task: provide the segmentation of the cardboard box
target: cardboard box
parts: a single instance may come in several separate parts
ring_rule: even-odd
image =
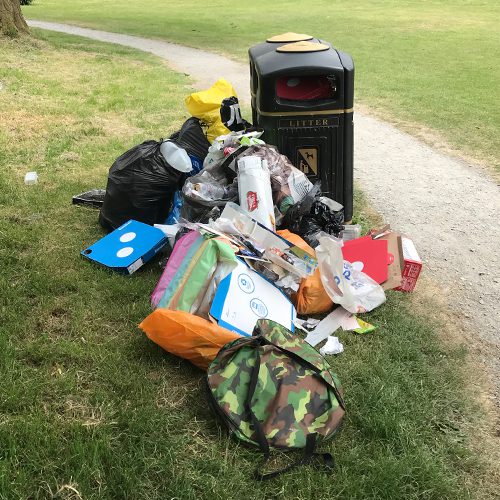
[[[81,252],[82,256],[90,260],[123,274],[131,274],[138,270],[144,264],[150,260],[167,242],[167,238],[161,230],[138,221],[130,220],[92,245]]]
[[[352,264],[354,268],[363,272],[380,284],[384,282],[388,279],[388,243],[384,238],[372,239],[370,235],[345,242],[342,248],[343,259]]]
[[[277,322],[293,332],[296,310],[286,295],[263,277],[238,259],[238,265],[232,272],[221,281],[217,289],[210,311],[210,316],[216,319],[219,325],[244,336],[251,336],[256,323],[259,318],[266,318]]]
[[[398,232],[388,232],[377,238],[378,239],[387,241],[388,265],[388,278],[381,285],[384,291],[394,289],[396,289],[402,285],[402,276],[404,268],[404,263],[401,236]]]
[[[412,240],[404,236],[401,237],[403,260],[404,258],[404,264],[402,274],[402,282],[400,286],[394,289],[403,292],[412,292],[414,289],[422,268],[422,263],[415,246]]]

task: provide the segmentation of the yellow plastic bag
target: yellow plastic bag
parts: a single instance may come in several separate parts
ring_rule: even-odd
[[[321,281],[320,273],[318,267],[312,276],[302,279],[298,291],[292,298],[298,314],[304,315],[309,314],[316,314],[329,312],[333,308],[333,303],[325,290]],[[299,236],[287,230],[279,230],[278,234],[298,247],[315,256],[315,251]]]
[[[202,318],[183,311],[177,311],[159,308],[143,320],[139,326],[151,340],[170,353],[188,360],[199,368],[206,370],[221,348],[227,343],[241,337],[237,334]]]
[[[224,99],[234,96],[237,97],[235,90],[229,82],[224,79],[219,79],[213,86],[206,90],[190,94],[185,100],[186,108],[192,116],[198,118],[208,126],[207,135],[208,140],[212,142],[217,136],[229,134],[230,130],[222,123],[220,113],[221,104]]]

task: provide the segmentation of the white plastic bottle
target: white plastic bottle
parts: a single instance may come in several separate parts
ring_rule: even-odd
[[[175,169],[181,172],[185,173],[189,173],[192,169],[192,164],[190,158],[185,149],[181,148],[173,142],[167,140],[163,142],[160,146],[160,152],[163,156],[168,164]]]
[[[275,231],[275,220],[269,169],[266,161],[257,156],[248,156],[238,160],[238,185],[240,206],[254,219],[273,231]]]

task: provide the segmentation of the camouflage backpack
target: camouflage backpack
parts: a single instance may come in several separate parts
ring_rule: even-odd
[[[236,437],[249,444],[259,446],[267,461],[271,448],[286,450],[304,448],[303,458],[284,469],[266,474],[256,473],[259,479],[269,479],[300,464],[311,462],[313,458],[322,458],[326,466],[330,467],[334,464],[331,455],[314,453],[318,441],[332,436],[339,426],[345,413],[339,380],[331,371],[328,363],[314,348],[279,324],[269,320],[259,320],[251,337],[243,337],[228,343],[220,351],[208,369],[207,378],[209,398],[214,409]]]

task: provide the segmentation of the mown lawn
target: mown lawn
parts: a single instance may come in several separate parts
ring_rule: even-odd
[[[170,71],[157,59],[131,50],[72,37],[38,32],[32,41],[0,40],[0,468],[0,499],[41,498],[221,499],[232,498],[331,498],[454,499],[493,496],[480,458],[471,451],[473,423],[480,417],[463,377],[464,349],[443,346],[438,337],[439,326],[412,313],[411,296],[390,293],[386,304],[367,317],[380,328],[369,336],[341,335],[346,353],[331,360],[344,385],[348,414],[341,434],[325,447],[336,456],[337,468],[331,475],[307,467],[264,484],[255,483],[251,476],[260,454],[233,441],[217,425],[203,393],[203,373],[152,344],[136,326],[150,311],[149,296],[161,272],[157,262],[130,277],[118,276],[84,261],[78,253],[102,235],[95,210],[71,206],[71,195],[105,185],[107,170],[115,157],[141,140],[168,136],[184,120],[183,97],[188,91],[186,78]],[[25,187],[22,176],[31,169],[39,173],[39,184]],[[367,223],[367,214],[359,197],[356,204],[357,219]]]
[[[500,101],[496,96],[500,82],[500,3],[496,0],[357,0],[320,0],[313,2],[302,0],[289,0],[238,2],[219,0],[204,4],[194,0],[151,0],[147,2],[124,0],[101,1],[97,0],[35,0],[34,4],[24,10],[26,17],[72,23],[113,31],[166,39],[196,47],[219,51],[245,61],[247,48],[273,35],[287,31],[311,34],[332,42],[339,48],[352,54],[356,64],[356,101],[369,106],[377,114],[394,121],[415,133],[422,133],[430,143],[441,145],[443,141],[452,149],[483,161],[500,173]]]

